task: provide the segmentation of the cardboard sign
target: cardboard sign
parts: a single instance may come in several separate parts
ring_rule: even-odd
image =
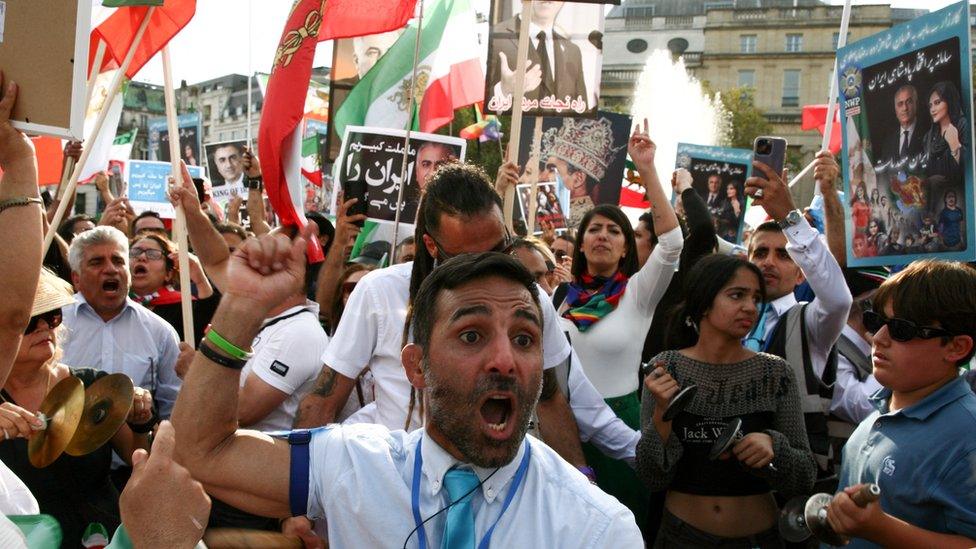
[[[976,260],[974,217],[973,118],[969,5],[963,1],[856,42],[838,51],[840,103],[844,147],[842,157],[846,199],[847,262],[851,266],[898,265],[925,258],[965,261]]]

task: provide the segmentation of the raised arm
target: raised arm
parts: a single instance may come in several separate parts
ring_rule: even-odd
[[[845,231],[844,210],[837,192],[836,185],[839,174],[839,167],[831,154],[826,151],[822,151],[817,154],[814,171],[814,178],[819,181],[823,199],[825,232],[829,250],[837,262],[842,267],[846,266],[846,238]]]
[[[176,432],[178,461],[186,466],[195,477],[222,499],[246,511],[264,516],[289,517],[289,481],[290,457],[288,444],[256,432],[238,431],[238,415],[240,370],[222,366],[206,358],[203,352],[198,352],[176,404],[172,419]],[[227,270],[228,280],[223,297],[211,323],[211,330],[239,349],[248,349],[263,320],[274,306],[299,291],[304,282],[305,261],[304,252],[306,240],[303,236],[291,240],[280,234],[247,240],[232,256]],[[207,341],[200,345],[228,360],[229,354]],[[313,232],[306,230],[305,238]]]
[[[22,337],[30,318],[42,261],[42,218],[43,204],[39,198],[36,156],[30,140],[10,124],[9,118],[19,89],[13,81],[3,88],[3,95],[0,101],[0,167],[4,172],[0,187],[0,203],[9,205],[0,212],[0,232],[3,236],[3,243],[0,247],[0,278],[3,282],[0,303],[0,366],[0,381],[5,380],[14,361]],[[3,83],[3,76],[0,72],[0,87]]]
[[[344,201],[341,191],[337,202],[339,206],[336,221],[334,240],[323,266],[319,272],[316,288],[316,300],[324,314],[329,316],[328,320],[334,333],[338,319],[331,318],[332,301],[338,289],[338,282],[346,263],[349,258],[347,250],[349,244],[355,241],[362,229],[355,223],[363,221],[367,218],[365,214],[348,215],[348,209],[359,200],[355,199]]]
[[[243,156],[243,164],[248,180],[260,182],[255,186],[249,185],[248,192],[248,199],[247,208],[251,230],[256,236],[266,234],[271,231],[271,227],[267,222],[267,217],[264,202],[262,178],[262,172],[259,159],[250,149],[246,149]]]
[[[677,218],[670,202],[667,198],[654,165],[656,146],[648,134],[648,122],[646,118],[643,123],[643,129],[635,127],[628,144],[628,152],[636,167],[643,183],[646,197],[651,204],[651,212],[653,217],[655,233],[660,236],[679,226]]]
[[[174,184],[170,190],[170,199],[174,206],[182,206],[184,210],[189,240],[204,270],[218,290],[222,293],[227,283],[227,271],[229,264],[230,252],[226,242],[203,211],[195,188],[185,164],[182,164],[182,181]]]

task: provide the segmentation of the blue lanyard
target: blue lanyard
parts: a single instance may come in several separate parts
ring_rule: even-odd
[[[428,545],[426,533],[420,511],[419,501],[420,493],[420,481],[422,474],[422,456],[421,449],[422,437],[417,443],[411,494],[412,512],[418,533],[419,545],[421,549],[426,549]],[[502,510],[478,545],[478,549],[488,549],[493,532],[501,518],[510,505],[527,472],[531,450],[531,445],[526,442],[524,454],[503,504]]]
[[[756,325],[754,327],[746,337],[744,341],[756,340],[761,351],[767,351],[770,341],[764,341],[763,336],[765,331],[766,315],[770,306],[770,303],[763,303]]]

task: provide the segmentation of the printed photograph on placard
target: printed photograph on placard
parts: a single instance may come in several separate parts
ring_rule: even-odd
[[[247,192],[244,185],[244,175],[243,155],[247,144],[245,140],[237,140],[218,143],[205,144],[205,148],[207,156],[208,172],[212,185],[213,198],[223,206],[232,198],[237,195],[246,196]]]
[[[180,158],[189,166],[203,166],[203,159],[201,155],[201,117],[199,112],[178,115],[177,119],[179,138],[179,144]],[[148,144],[150,160],[169,162],[170,158],[169,132],[166,118],[159,118],[148,121]]]
[[[976,259],[973,199],[972,95],[968,5],[961,2],[846,46],[838,52],[844,147],[842,157],[846,197],[848,263],[853,266],[897,265],[928,257],[967,261]]]
[[[368,218],[380,222],[394,222],[401,179],[405,131],[380,128],[347,126],[335,172],[339,184],[334,186],[335,190],[346,189],[349,181],[365,186]],[[414,223],[421,193],[428,177],[442,164],[457,161],[464,158],[466,143],[463,139],[434,134],[412,132],[406,172],[406,185],[404,189],[400,223]],[[336,211],[336,193],[332,193],[332,211]]]
[[[172,164],[168,162],[132,160],[125,164],[125,174],[124,179],[127,183],[126,193],[136,215],[146,211],[155,211],[164,219],[175,219],[175,211],[167,196],[168,179],[172,174]],[[197,166],[187,166],[191,177],[202,177],[204,168]]]
[[[732,243],[741,243],[743,226],[746,208],[745,181],[752,175],[752,150],[678,143],[676,168],[684,168],[690,172],[693,179],[692,186],[705,203],[709,211],[718,236]],[[677,212],[681,210],[681,196],[675,195],[672,199],[675,203]]]
[[[531,36],[525,68],[525,96],[522,106],[523,113],[534,115],[555,115],[574,116],[595,114],[598,104],[601,73],[604,24],[604,5],[590,2],[539,1],[533,3],[532,18],[529,25]],[[511,112],[515,87],[522,5],[520,0],[492,0],[491,8],[485,103],[485,112],[506,113]]]
[[[631,116],[600,111],[595,118],[543,117],[538,165],[530,165],[529,160],[532,151],[535,125],[533,119],[523,122],[519,151],[519,165],[526,167],[521,179],[523,183],[531,183],[532,170],[538,170],[540,183],[555,182],[562,212],[566,215],[566,228],[575,229],[585,214],[597,204],[619,204],[620,187],[626,163],[627,145],[631,130]]]
[[[561,232],[567,228],[565,216],[558,195],[557,183],[551,182],[537,184],[536,203],[536,217],[534,234],[542,234],[542,223],[550,223],[557,232]],[[527,220],[531,214],[531,184],[518,184],[517,188],[521,218],[526,227],[528,226]]]

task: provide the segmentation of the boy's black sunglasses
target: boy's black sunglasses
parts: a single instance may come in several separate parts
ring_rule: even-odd
[[[911,321],[898,318],[886,318],[882,315],[873,311],[863,311],[863,324],[870,333],[877,333],[883,326],[888,326],[890,336],[897,341],[906,342],[916,338],[929,339],[940,337],[951,337],[953,334],[947,330],[937,327],[921,327]]]

